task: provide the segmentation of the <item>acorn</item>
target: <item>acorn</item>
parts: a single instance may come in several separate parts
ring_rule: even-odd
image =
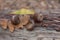
[[[35,15],[34,13],[33,20],[38,23],[39,23],[43,21],[43,15],[41,14],[36,13]]]
[[[20,23],[19,16],[17,15],[13,15],[15,16],[12,16],[11,20],[12,24],[17,25]]]

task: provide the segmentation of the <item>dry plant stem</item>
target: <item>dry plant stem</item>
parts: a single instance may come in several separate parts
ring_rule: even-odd
[[[60,22],[60,18],[56,17],[50,17],[46,16],[48,17],[44,16],[45,18],[43,19],[50,20],[59,20]]]
[[[59,20],[60,22],[60,18],[56,18],[58,17],[54,18],[50,18],[53,20]]]
[[[43,24],[44,25],[49,25],[47,27],[51,25],[58,26],[60,24],[58,22],[52,21],[46,21],[48,22],[44,21]]]

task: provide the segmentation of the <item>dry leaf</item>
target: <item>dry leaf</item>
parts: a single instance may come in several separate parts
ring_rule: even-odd
[[[10,32],[13,32],[15,28],[15,25],[12,24],[10,20],[8,23],[8,27]]]
[[[7,19],[0,19],[0,25],[1,25],[3,29],[7,29],[7,25],[8,21]]]

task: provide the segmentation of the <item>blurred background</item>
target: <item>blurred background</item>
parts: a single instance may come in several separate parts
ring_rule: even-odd
[[[60,0],[0,0],[0,13],[9,13],[9,12],[23,8],[25,8],[34,9],[36,13],[40,13],[40,11],[44,11],[52,9],[60,9]],[[3,11],[4,11],[5,12],[3,12]]]

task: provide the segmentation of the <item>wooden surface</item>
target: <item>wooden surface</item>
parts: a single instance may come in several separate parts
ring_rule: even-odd
[[[48,6],[47,5],[43,6],[43,5],[40,5],[41,2],[40,2],[40,0],[36,1],[36,0],[29,0],[28,2],[27,0],[18,0],[16,1],[16,0],[13,0],[11,1],[11,0],[0,0],[0,13],[2,13],[2,15],[1,16],[3,16],[3,14],[10,13],[11,11],[14,11],[17,10],[23,7],[28,7],[28,6],[25,5],[29,5],[29,8],[34,9],[36,13],[40,13],[41,12],[42,14],[50,16],[50,17],[60,16],[60,4],[59,3],[56,3],[56,2],[52,4],[51,4],[51,1],[54,1],[54,0],[45,0],[46,1],[48,2],[46,4],[48,4]],[[60,32],[57,32],[55,30],[52,30],[52,29],[41,28],[41,27],[38,27],[33,30],[33,31],[27,31],[25,28],[21,30],[21,29],[17,29],[12,33],[7,30],[4,30],[2,28],[0,28],[0,40],[60,40]],[[51,8],[51,5],[54,6]],[[43,0],[44,1],[44,0]],[[50,5],[50,6],[49,6]]]
[[[28,31],[25,29],[22,30],[18,29],[20,30],[15,30],[15,32],[13,33],[11,33],[8,31],[0,29],[0,40],[60,40],[60,32],[57,32],[53,30],[47,30],[44,28],[39,28],[41,27],[37,28],[34,28],[36,29],[32,31]]]

